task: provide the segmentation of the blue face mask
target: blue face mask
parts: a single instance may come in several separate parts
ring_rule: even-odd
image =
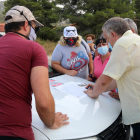
[[[93,41],[87,41],[87,43],[93,43]]]
[[[102,55],[106,55],[108,51],[108,47],[107,46],[103,46],[103,47],[96,48],[98,49],[98,53]]]
[[[108,43],[110,49],[112,50],[112,45],[111,47],[110,43]]]

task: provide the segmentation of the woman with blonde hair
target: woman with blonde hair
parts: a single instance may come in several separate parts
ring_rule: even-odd
[[[88,45],[82,38],[81,36],[77,34],[77,29],[73,26],[69,26],[64,28],[63,35],[54,50],[52,55],[52,59],[51,63],[53,68],[57,70],[57,71],[61,73],[66,74],[73,76],[77,76],[82,78],[87,79],[89,74],[93,74],[93,70],[92,57],[89,46]],[[89,64],[89,68],[88,70],[88,66]]]

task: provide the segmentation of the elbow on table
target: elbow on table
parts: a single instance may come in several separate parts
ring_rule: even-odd
[[[96,99],[100,96],[99,95],[95,95],[91,98]]]

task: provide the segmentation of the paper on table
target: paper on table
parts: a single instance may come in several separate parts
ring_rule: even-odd
[[[63,85],[61,85],[57,87],[54,88],[56,89],[67,94],[73,95],[74,96],[80,99],[88,95],[83,92],[84,91],[86,90],[85,87],[81,87],[71,82],[67,83]]]
[[[59,82],[52,79],[49,79],[49,85],[53,87],[56,87],[61,85],[63,84]]]
[[[69,109],[69,108],[64,107],[61,105],[57,104],[57,106],[55,108],[56,112],[62,112],[63,114],[67,114],[68,117],[73,119],[68,120],[70,123],[70,120],[74,119],[75,120],[79,120],[82,116],[70,110]],[[82,115],[83,115],[83,114],[82,113]]]
[[[61,113],[66,114],[70,117],[76,120],[78,120],[82,117],[86,110],[88,104],[84,104],[80,103],[79,99],[74,97],[75,96],[71,96],[69,93],[68,95],[63,98],[64,99],[58,100],[55,99],[56,109],[57,112],[63,112]]]

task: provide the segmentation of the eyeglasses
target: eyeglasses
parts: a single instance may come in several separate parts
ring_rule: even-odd
[[[31,21],[30,22],[30,23],[36,25],[37,28],[38,26],[35,22]]]
[[[31,21],[29,21],[30,25],[34,28],[36,34],[39,30],[40,28],[40,26],[38,26],[35,22]],[[35,28],[32,26],[32,24],[36,25]]]

